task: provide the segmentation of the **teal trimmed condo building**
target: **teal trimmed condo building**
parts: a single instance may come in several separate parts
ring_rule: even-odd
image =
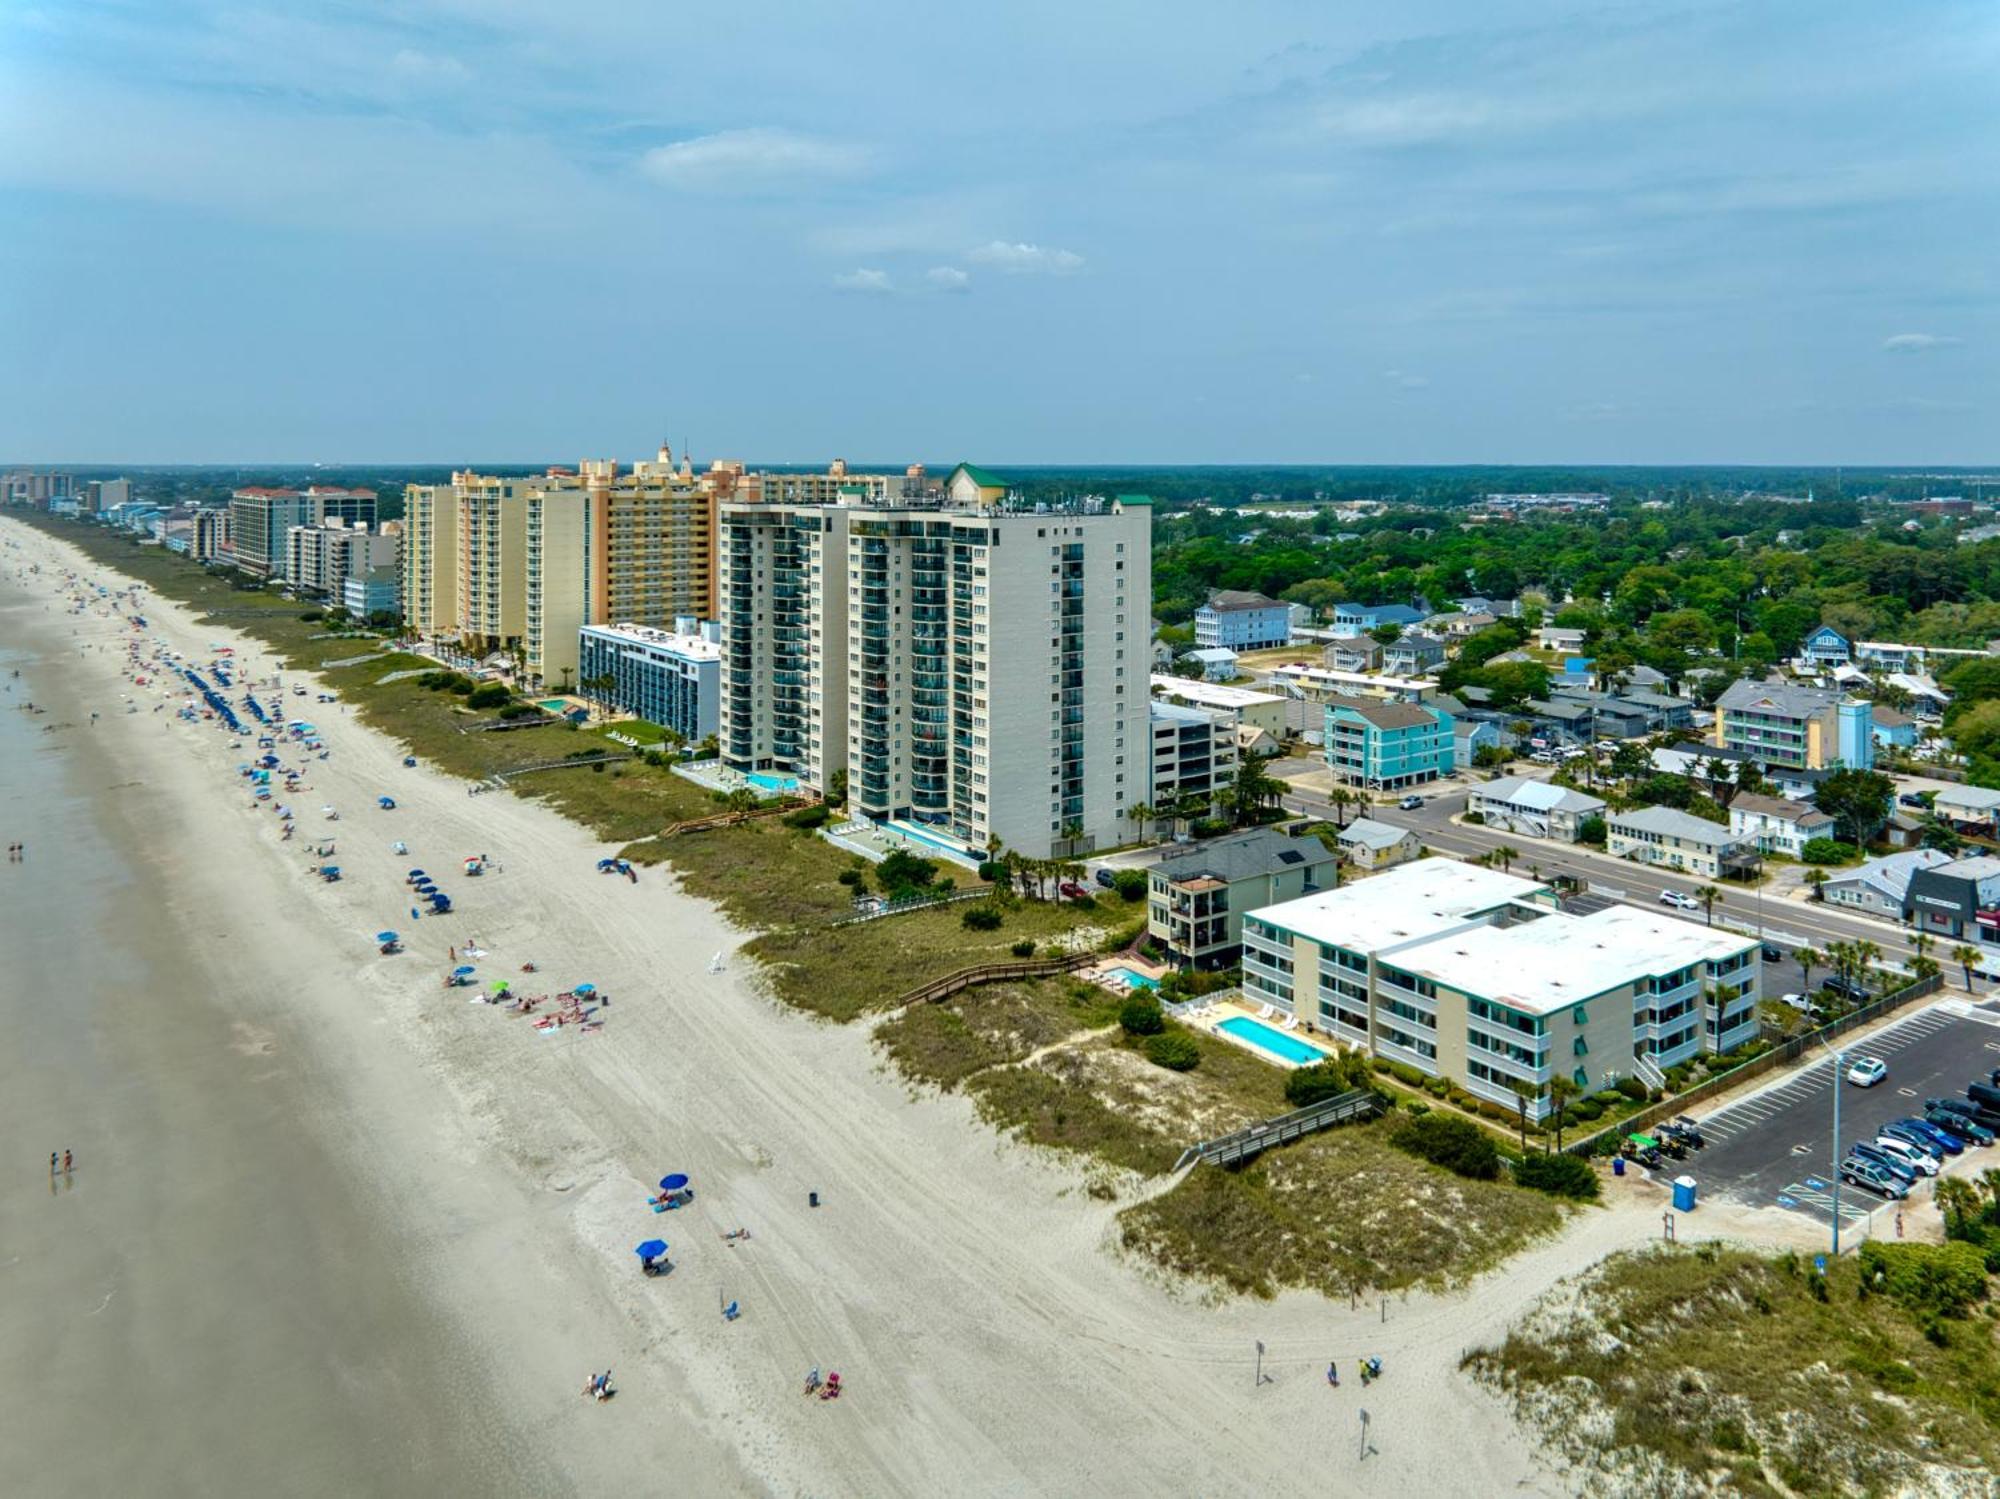
[[[1427,783],[1451,774],[1454,768],[1454,719],[1446,710],[1415,703],[1335,698],[1326,703],[1324,721],[1325,756],[1334,779],[1370,789],[1387,790]]]

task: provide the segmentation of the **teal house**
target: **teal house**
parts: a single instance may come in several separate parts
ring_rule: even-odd
[[[1451,774],[1454,768],[1454,720],[1449,712],[1422,704],[1338,697],[1326,703],[1324,725],[1326,759],[1334,779],[1373,790],[1387,790],[1423,784]]]

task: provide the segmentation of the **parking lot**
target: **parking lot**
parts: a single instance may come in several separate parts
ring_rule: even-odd
[[[1755,1206],[1777,1206],[1828,1222],[1833,1209],[1836,1160],[1832,1137],[1835,1066],[1827,1055],[1757,1093],[1699,1117],[1707,1148],[1672,1166],[1672,1173],[1694,1175],[1703,1194]],[[1896,1118],[1921,1113],[1924,1098],[1962,1095],[1965,1084],[2000,1064],[2000,1004],[1945,1000],[1909,1015],[1865,1040],[1852,1043],[1848,1056],[1877,1056],[1889,1066],[1887,1078],[1870,1089],[1840,1083],[1841,1153],[1855,1140],[1872,1139],[1878,1127]],[[1838,1195],[1843,1222],[1855,1223],[1883,1205],[1881,1197],[1846,1184]],[[2000,1146],[1966,1152],[1973,1170],[2000,1164]],[[1928,1202],[1928,1194],[1920,1189],[1911,1200]]]

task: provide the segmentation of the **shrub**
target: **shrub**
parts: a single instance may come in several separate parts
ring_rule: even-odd
[[[895,898],[929,893],[936,879],[939,866],[935,861],[917,857],[900,848],[892,851],[877,865],[877,876],[883,890]]]
[[[980,931],[992,931],[1000,928],[1003,922],[1002,912],[996,907],[982,903],[969,906],[961,917],[962,925],[969,930]]]
[[[1595,1199],[1599,1194],[1599,1181],[1595,1171],[1585,1160],[1569,1155],[1529,1154],[1514,1164],[1513,1173],[1516,1184],[1554,1195],[1584,1200]]]
[[[850,867],[840,871],[836,877],[839,883],[859,891],[867,889],[866,871],[858,867]]]
[[[1008,873],[1006,866],[998,861],[988,860],[981,863],[978,869],[978,875],[981,880],[990,884],[997,884],[1006,880]]]
[[[663,768],[669,765],[669,757],[665,752],[655,749],[643,751],[642,757],[643,763],[654,768]]]
[[[1145,871],[1128,869],[1115,872],[1113,876],[1113,888],[1119,897],[1128,902],[1138,902],[1146,897],[1149,887],[1149,877]]]
[[[1449,1096],[1451,1089],[1451,1085],[1448,1079],[1437,1077],[1425,1079],[1421,1086],[1432,1095],[1441,1099]]]
[[[1156,1065],[1169,1070],[1184,1072],[1194,1069],[1200,1062],[1200,1050],[1193,1038],[1184,1032],[1174,1031],[1152,1036],[1145,1044],[1144,1050],[1147,1059]]]
[[[1449,1115],[1431,1113],[1409,1118],[1398,1125],[1390,1137],[1392,1144],[1468,1179],[1493,1180],[1499,1176],[1500,1158],[1494,1140],[1483,1128],[1469,1121]]]
[[[1033,940],[1024,938],[1013,943],[1010,950],[1014,957],[1026,959],[1033,956],[1037,947]]]
[[[1607,1108],[1616,1106],[1624,1101],[1624,1095],[1615,1088],[1607,1088],[1590,1095],[1593,1100]]]
[[[1615,1091],[1632,1102],[1645,1102],[1648,1097],[1648,1088],[1642,1079],[1627,1076],[1619,1078],[1614,1085]]]
[[[1817,837],[1807,841],[1801,849],[1800,856],[1803,862],[1814,865],[1833,865],[1846,863],[1858,857],[1859,850],[1853,845],[1824,837]]]
[[[1574,1101],[1568,1107],[1567,1113],[1575,1120],[1581,1122],[1593,1122],[1602,1117],[1605,1107],[1594,1099],[1586,1098]]]
[[[782,821],[788,826],[796,829],[809,830],[820,828],[830,820],[831,810],[827,803],[821,802],[807,805],[784,815]]]
[[[1608,831],[1605,818],[1594,815],[1584,819],[1578,824],[1577,841],[1581,844],[1602,848],[1607,843]]]
[[[1868,1241],[1860,1249],[1859,1261],[1863,1279],[1926,1320],[1962,1316],[1969,1305],[1987,1295],[1985,1256],[1977,1245],[1955,1241],[1937,1245],[1910,1242],[1886,1243]]]
[[[1347,1053],[1315,1064],[1295,1069],[1286,1075],[1285,1097],[1294,1107],[1303,1108],[1328,1098],[1369,1086],[1367,1061],[1360,1053]]]
[[[1151,1036],[1161,1034],[1165,1028],[1164,1014],[1157,1000],[1148,995],[1136,995],[1127,999],[1120,1010],[1119,1023],[1126,1034],[1136,1036]]]
[[[324,617],[321,610],[308,610],[299,614],[298,618],[303,622],[318,622]]]
[[[512,703],[502,709],[498,716],[503,720],[515,721],[525,718],[542,716],[542,710],[534,704],[526,703]]]
[[[1467,812],[1462,819],[1465,824],[1477,826],[1483,826],[1487,820],[1482,812]]]

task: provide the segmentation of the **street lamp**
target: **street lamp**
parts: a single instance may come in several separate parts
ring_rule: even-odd
[[[1831,1254],[1837,1259],[1840,1249],[1840,1191],[1841,1187],[1840,1164],[1840,1105],[1846,1052],[1831,1047],[1822,1039],[1821,1043],[1829,1052],[1833,1060],[1834,1074],[1832,1081],[1833,1102],[1832,1125],[1832,1209]]]

